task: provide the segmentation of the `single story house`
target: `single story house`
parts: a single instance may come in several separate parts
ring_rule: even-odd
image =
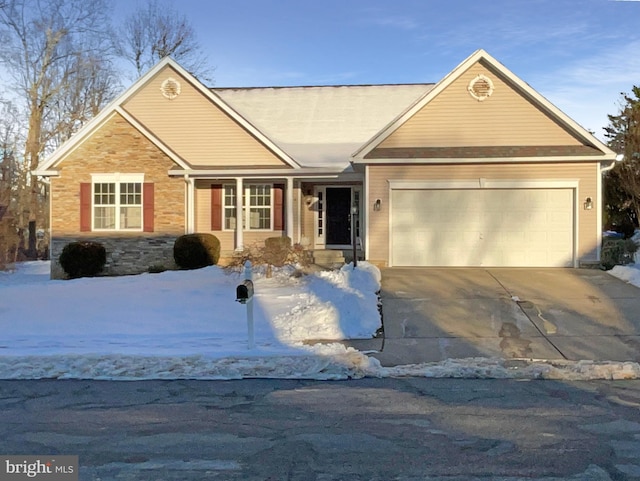
[[[223,257],[268,237],[283,236],[313,252],[350,250],[354,236],[361,257],[380,266],[529,266],[575,267],[600,260],[602,171],[615,163],[615,153],[483,50],[476,51],[436,84],[368,85],[255,88],[207,88],[172,59],[163,59],[43,162],[36,174],[50,179],[52,277],[62,277],[57,260],[65,243],[88,238],[105,244],[108,256],[107,273],[135,273],[171,259],[173,242],[183,233],[212,233],[220,239]]]

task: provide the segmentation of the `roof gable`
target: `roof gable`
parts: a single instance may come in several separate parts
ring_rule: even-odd
[[[150,139],[177,163],[181,167],[187,169],[191,167],[189,160],[183,158],[169,146],[165,143],[163,138],[134,116],[124,106],[128,104],[130,108],[137,94],[142,91],[160,75],[169,71],[181,80],[180,84],[186,86],[193,95],[196,91],[210,102],[219,114],[224,115],[240,129],[243,129],[247,136],[275,156],[280,164],[285,167],[299,168],[297,163],[262,133],[233,109],[169,57],[161,61],[106,107],[60,147],[47,159],[41,164],[35,174],[45,176],[58,174],[54,169],[65,157],[84,141],[109,118],[116,112],[122,115],[144,135]],[[162,96],[162,92],[158,91],[158,95]]]
[[[129,113],[195,169],[204,166],[215,166],[227,168],[267,167],[276,168],[280,167],[289,168],[296,166],[285,154],[278,155],[278,148],[258,130],[224,101],[207,89],[203,91],[189,79],[180,74],[173,65],[166,65],[143,85],[121,106]],[[173,89],[167,92],[167,88]]]
[[[421,158],[425,159],[467,157],[506,157],[567,156],[597,155],[612,158],[615,154],[591,134],[577,124],[483,50],[479,50],[463,62],[432,89],[360,148],[353,156],[355,163],[366,163],[368,159],[395,158]],[[474,82],[487,89],[487,92],[471,92]]]

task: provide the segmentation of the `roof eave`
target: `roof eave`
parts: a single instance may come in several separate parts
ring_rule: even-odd
[[[602,162],[615,160],[615,155],[601,155],[595,156],[548,156],[526,157],[485,157],[451,158],[446,157],[434,158],[387,158],[365,159],[355,159],[351,162],[355,165],[404,164],[440,164],[444,163],[449,164],[488,163],[533,163],[556,162]]]
[[[58,176],[60,175],[60,171],[55,169],[51,170],[47,170],[37,169],[37,170],[30,171],[32,175],[44,177],[53,177]]]
[[[266,168],[242,169],[229,169],[225,170],[215,169],[199,169],[193,168],[181,170],[169,170],[167,175],[174,176],[182,176],[186,175],[193,178],[204,177],[270,177],[278,178],[293,177],[301,177],[328,176],[332,178],[340,176],[350,176],[359,174],[348,169],[320,168],[303,167],[296,169],[270,169]]]

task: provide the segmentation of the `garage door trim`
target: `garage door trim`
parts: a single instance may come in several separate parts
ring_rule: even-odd
[[[578,232],[578,220],[579,212],[577,199],[579,199],[579,181],[575,179],[524,179],[520,180],[508,179],[489,179],[480,178],[472,180],[438,180],[434,181],[424,180],[398,180],[392,179],[388,180],[389,188],[389,205],[388,256],[387,265],[393,267],[393,190],[431,190],[498,189],[571,189],[573,193],[573,223],[572,227],[573,237],[573,257],[572,261],[573,267],[578,267],[578,247],[579,243]]]

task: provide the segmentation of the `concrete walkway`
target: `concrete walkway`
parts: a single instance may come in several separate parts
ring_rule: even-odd
[[[387,268],[382,271],[382,305],[385,338],[354,346],[363,349],[379,342],[380,353],[372,354],[386,366],[438,361],[450,358],[487,357],[583,360],[640,361],[640,289],[625,283],[600,270],[576,269],[472,268]]]

